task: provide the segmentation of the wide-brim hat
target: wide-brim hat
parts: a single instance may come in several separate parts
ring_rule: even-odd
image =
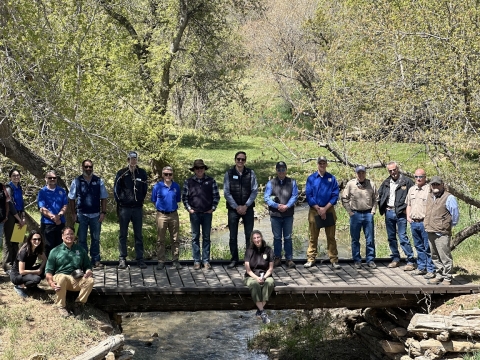
[[[202,159],[196,159],[193,164],[193,165],[190,169],[190,171],[194,171],[195,169],[195,167],[204,167],[206,171],[207,169],[208,171],[208,165],[207,167]]]

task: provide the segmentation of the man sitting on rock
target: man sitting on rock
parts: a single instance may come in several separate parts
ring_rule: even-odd
[[[64,318],[70,315],[66,307],[66,294],[67,290],[80,292],[75,302],[74,314],[79,317],[83,312],[85,304],[92,290],[94,283],[93,274],[87,252],[80,246],[74,243],[75,237],[74,230],[70,227],[66,227],[62,229],[62,237],[63,243],[54,248],[51,252],[48,258],[46,268],[46,279],[50,287],[54,288],[56,295],[55,306],[59,308],[59,312]]]

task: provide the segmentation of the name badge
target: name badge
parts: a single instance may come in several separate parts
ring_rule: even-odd
[[[237,175],[233,175],[233,179],[238,179],[239,177]]]

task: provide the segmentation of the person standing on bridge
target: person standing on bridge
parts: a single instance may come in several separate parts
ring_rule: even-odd
[[[260,230],[253,230],[251,236],[251,240],[250,245],[245,254],[245,276],[244,283],[250,290],[252,298],[257,307],[256,316],[261,318],[264,324],[268,324],[270,320],[264,309],[265,306],[269,299],[274,288],[274,279],[272,278],[274,259],[274,254],[270,246],[267,245]]]
[[[404,268],[405,271],[412,271],[416,269],[416,264],[413,251],[406,232],[407,226],[406,209],[407,205],[405,201],[408,191],[414,184],[412,180],[401,174],[398,166],[396,162],[392,161],[387,164],[387,169],[390,175],[381,185],[378,192],[379,198],[379,209],[380,215],[385,215],[385,221],[392,262],[387,267],[394,268],[400,266],[400,255],[397,240],[397,231],[400,245],[407,258],[407,264]]]
[[[306,198],[310,208],[308,216],[309,228],[309,246],[307,252],[307,261],[303,266],[308,269],[314,265],[318,250],[318,239],[320,230],[320,226],[325,227],[327,242],[328,255],[331,263],[334,269],[342,269],[338,262],[338,254],[337,245],[335,237],[336,228],[335,224],[336,218],[335,206],[339,197],[339,188],[336,177],[326,171],[327,165],[327,158],[321,155],[317,160],[317,164],[318,170],[307,178],[306,189]]]
[[[269,208],[272,231],[274,239],[274,252],[275,254],[274,267],[280,266],[282,257],[282,234],[284,241],[284,246],[286,265],[290,268],[295,268],[296,266],[293,260],[292,232],[293,228],[294,209],[298,196],[298,188],[295,180],[287,177],[287,165],[282,160],[276,164],[277,176],[269,181],[266,186],[264,194],[264,199]]]
[[[426,282],[429,284],[437,284],[450,285],[452,280],[453,259],[451,253],[450,243],[451,239],[452,229],[459,221],[459,214],[458,205],[455,197],[445,190],[443,181],[440,176],[434,176],[430,181],[431,192],[428,197],[426,207],[426,213],[424,221],[425,229],[428,235],[429,243],[431,251],[432,259],[436,269],[436,277]]]
[[[138,154],[134,151],[130,151],[127,158],[128,166],[119,170],[116,175],[114,186],[114,196],[117,203],[117,210],[119,225],[119,269],[126,269],[128,227],[131,220],[132,223],[134,236],[134,242],[137,264],[142,270],[147,268],[143,256],[144,250],[142,229],[143,227],[143,205],[147,192],[147,175],[146,171],[137,165],[138,159]]]
[[[185,180],[182,192],[182,200],[186,210],[189,212],[192,236],[192,249],[194,264],[194,270],[199,270],[202,262],[206,270],[211,270],[210,259],[210,236],[213,213],[216,209],[220,200],[219,190],[216,182],[213,178],[206,175],[205,172],[208,168],[202,159],[196,159],[190,169],[195,175]],[[200,227],[202,234],[202,250],[200,254]]]
[[[162,170],[162,176],[163,180],[154,185],[152,192],[151,200],[155,205],[157,211],[156,215],[157,233],[157,255],[158,261],[157,270],[163,270],[165,266],[165,254],[166,232],[168,228],[171,242],[172,256],[173,263],[172,267],[178,270],[182,269],[182,266],[179,262],[179,249],[180,245],[178,236],[179,232],[179,225],[178,204],[181,200],[181,192],[179,184],[173,181],[174,172],[172,166],[165,166]]]
[[[87,234],[89,227],[91,241],[90,252],[92,267],[101,267],[100,244],[100,237],[101,227],[106,215],[107,202],[108,194],[103,179],[93,174],[93,162],[87,159],[82,162],[82,175],[73,179],[68,196],[70,209],[74,222],[78,222],[78,243],[88,252]]]
[[[374,260],[376,256],[375,252],[374,229],[374,215],[376,211],[378,196],[377,190],[375,184],[366,178],[366,170],[365,166],[360,165],[355,168],[356,178],[349,181],[344,189],[342,197],[342,203],[350,218],[350,229],[352,253],[354,264],[357,269],[361,269],[360,240],[360,235],[362,228],[365,236],[366,246],[365,258],[367,266],[371,268],[377,268]]]
[[[254,212],[255,202],[258,192],[258,185],[255,172],[245,166],[247,157],[245,151],[238,151],[235,155],[235,166],[228,170],[224,177],[224,196],[226,200],[226,205],[228,210],[229,244],[231,255],[231,263],[226,266],[230,269],[234,268],[239,260],[238,249],[238,226],[240,218],[242,218],[244,226],[246,249],[249,247],[250,239],[254,224]]]
[[[415,185],[410,188],[407,195],[406,202],[407,206],[406,211],[407,221],[409,222],[413,240],[417,253],[417,269],[412,272],[413,275],[424,275],[424,278],[431,279],[435,277],[435,267],[432,261],[430,251],[428,236],[424,226],[424,221],[426,210],[426,204],[431,191],[429,186],[426,182],[426,171],[420,168],[415,171]]]

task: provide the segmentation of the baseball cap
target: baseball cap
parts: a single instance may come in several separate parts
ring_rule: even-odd
[[[355,168],[355,172],[357,173],[361,171],[366,172],[366,170],[365,166],[361,165],[359,165]]]
[[[317,164],[322,161],[328,162],[326,161],[328,161],[326,157],[324,156],[320,156],[319,158],[318,156],[317,163]]]
[[[276,169],[281,168],[287,168],[287,166],[285,162],[281,161],[280,161],[276,163]]]
[[[430,181],[430,184],[443,184],[443,181],[441,177],[439,176],[433,176]]]
[[[128,159],[133,158],[137,158],[138,156],[137,152],[133,151],[130,151],[128,154]]]

